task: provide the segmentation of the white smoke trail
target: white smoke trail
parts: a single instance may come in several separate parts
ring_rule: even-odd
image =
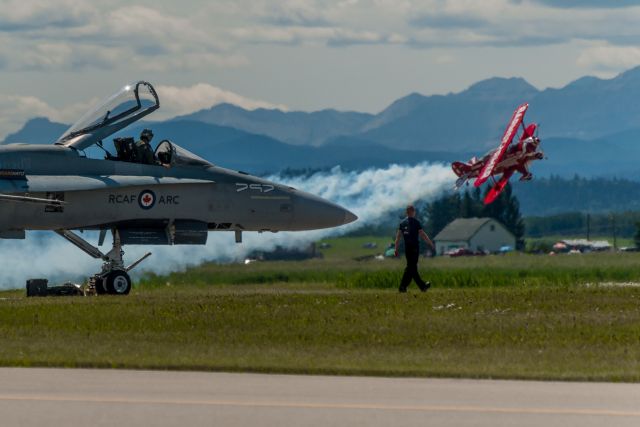
[[[366,225],[376,224],[391,212],[402,208],[407,203],[430,200],[452,186],[455,178],[450,168],[444,165],[423,163],[415,166],[404,166],[394,165],[381,169],[371,169],[360,172],[346,172],[337,167],[328,172],[317,173],[309,177],[287,178],[272,175],[271,180],[284,183],[335,202],[355,213],[360,218],[357,222],[333,229],[304,232],[271,234],[245,233],[242,244],[235,244],[232,233],[210,233],[207,246],[162,246],[150,247],[128,246],[126,258],[130,262],[150,250],[154,255],[138,269],[162,273],[178,270],[210,260],[225,262],[241,260],[250,252],[256,250],[270,250],[277,246],[288,247],[299,247],[330,236],[340,235]],[[28,278],[47,277],[52,281],[79,280],[98,271],[102,262],[91,258],[58,236],[51,233],[28,233],[26,241],[0,240],[0,257],[2,264],[0,271],[0,289],[21,288]],[[87,233],[84,237],[91,241],[96,241],[97,233]]]

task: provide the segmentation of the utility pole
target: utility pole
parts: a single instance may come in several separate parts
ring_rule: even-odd
[[[590,215],[591,214],[587,213],[586,218],[586,240],[589,241],[590,241]]]

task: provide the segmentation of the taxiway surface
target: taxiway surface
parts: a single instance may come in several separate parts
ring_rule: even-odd
[[[0,418],[3,426],[33,426],[102,425],[133,426],[145,425],[164,426],[210,425],[229,426],[325,426],[329,425],[406,426],[514,426],[640,426],[640,385],[630,384],[394,378],[348,377],[114,370],[0,368]]]

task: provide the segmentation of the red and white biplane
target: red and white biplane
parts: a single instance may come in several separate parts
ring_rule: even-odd
[[[532,175],[528,169],[528,164],[534,160],[539,160],[544,158],[543,152],[539,150],[540,140],[537,136],[538,125],[534,123],[525,126],[523,120],[528,107],[527,102],[516,109],[497,149],[491,151],[480,159],[474,157],[468,163],[454,162],[452,168],[455,174],[459,177],[456,183],[456,190],[469,180],[475,178],[474,186],[479,187],[492,177],[494,185],[483,200],[486,205],[492,203],[504,189],[513,173],[517,171],[522,174],[520,181],[527,181],[532,179]],[[522,125],[523,133],[518,139],[516,144],[510,145],[518,132],[520,125]],[[494,176],[502,174],[500,179],[496,181]]]

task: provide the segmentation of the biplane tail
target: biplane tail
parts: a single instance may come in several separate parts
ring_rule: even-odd
[[[525,141],[526,140],[530,138],[535,138],[537,135],[538,125],[534,123],[531,123],[525,128],[522,134],[519,139],[518,144],[519,149],[522,149],[522,147]]]
[[[470,173],[472,168],[469,164],[457,161],[452,163],[452,169],[455,174],[459,177],[462,177],[469,174]]]
[[[466,182],[467,182],[470,176],[472,168],[470,165],[462,162],[453,162],[452,165],[452,169],[454,173],[458,176],[454,189],[457,190]]]
[[[522,140],[535,136],[535,135],[538,125],[534,123],[531,123],[525,128],[523,133],[520,139]]]

